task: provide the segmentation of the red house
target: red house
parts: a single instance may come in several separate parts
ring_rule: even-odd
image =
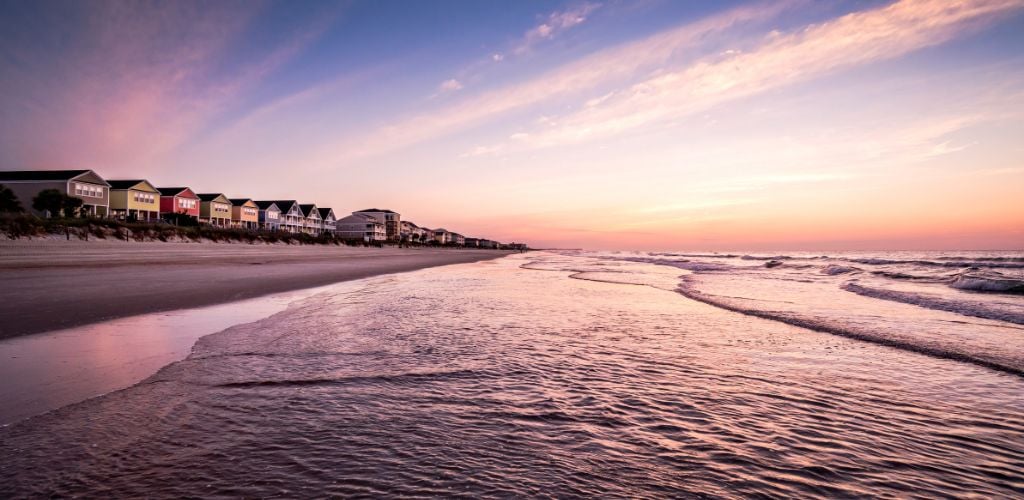
[[[166,214],[183,214],[198,218],[200,213],[200,199],[189,187],[160,187],[156,189],[160,192],[160,212]]]

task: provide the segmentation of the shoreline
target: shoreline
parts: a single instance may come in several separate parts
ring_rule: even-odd
[[[499,258],[514,252],[491,250],[411,248],[379,248],[220,244],[31,241],[0,243],[0,314],[5,320],[0,326],[0,340],[86,325],[136,315],[209,306],[380,275],[410,271],[431,267]]]

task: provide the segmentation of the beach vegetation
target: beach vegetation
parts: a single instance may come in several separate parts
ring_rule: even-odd
[[[12,190],[0,183],[0,212],[7,213],[20,213],[25,211],[17,197]]]

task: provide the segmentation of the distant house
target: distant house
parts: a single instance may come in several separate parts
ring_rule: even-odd
[[[495,241],[487,239],[482,239],[478,241],[478,246],[482,248],[488,248],[495,249],[499,247],[499,243]]]
[[[31,170],[29,171],[0,171],[0,182],[14,193],[26,210],[42,215],[32,209],[33,200],[42,190],[55,189],[68,196],[78,198],[83,201],[82,211],[85,215],[101,217],[109,216],[109,183],[91,170]]]
[[[200,199],[200,211],[199,222],[218,227],[229,227],[231,224],[231,201],[224,195],[220,193],[201,193],[197,195]]]
[[[469,237],[465,238],[465,246],[468,247],[481,247],[480,243],[482,240],[478,238],[467,238]]]
[[[348,240],[355,240],[367,242],[378,242],[387,240],[385,225],[372,216],[362,214],[358,212],[343,218],[337,220],[335,224],[336,227],[335,234],[340,238]]]
[[[458,233],[454,233],[450,233],[450,239],[449,243],[460,246],[465,246],[465,237]]]
[[[200,211],[200,199],[189,187],[158,187],[157,189],[160,194],[160,212],[165,216],[168,214],[180,214],[190,216],[198,219]]]
[[[274,201],[254,201],[258,207],[258,220],[260,229],[266,231],[277,231],[281,229],[282,219],[282,214],[280,209]]]
[[[145,221],[158,220],[160,216],[160,209],[161,193],[148,181],[141,179],[134,180],[110,180],[110,194],[109,205],[111,216],[119,219]]]
[[[332,235],[335,233],[336,227],[336,218],[332,209],[320,207],[318,209],[322,225],[322,232]]]
[[[401,230],[400,234],[402,240],[414,242],[424,242],[428,240],[428,229],[417,226],[416,224],[410,221],[406,221],[402,220],[400,224]]]
[[[255,230],[259,228],[259,207],[252,199],[230,199],[231,206],[231,227],[240,228],[250,230]]]
[[[295,200],[272,200],[271,202],[275,204],[280,211],[281,219],[279,227],[286,232],[297,233],[303,230],[305,219],[297,201]],[[257,203],[267,203],[265,200]]]
[[[319,235],[322,231],[322,221],[318,209],[315,204],[299,204],[300,211],[304,219],[303,227],[302,231],[308,234],[315,235]]]
[[[355,214],[361,214],[370,216],[374,218],[385,225],[386,239],[391,240],[399,240],[401,237],[401,219],[399,213],[386,209],[382,209],[373,208],[352,212]]]
[[[439,228],[432,231],[433,240],[442,245],[445,245],[451,243],[451,237],[452,233],[443,228]]]

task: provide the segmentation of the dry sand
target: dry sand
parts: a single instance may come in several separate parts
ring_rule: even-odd
[[[16,240],[0,242],[0,339],[58,329],[151,312],[203,306],[383,274],[409,271],[428,267],[498,258],[509,252],[489,250],[366,248],[310,245],[306,246],[199,243],[144,243],[105,241]]]

